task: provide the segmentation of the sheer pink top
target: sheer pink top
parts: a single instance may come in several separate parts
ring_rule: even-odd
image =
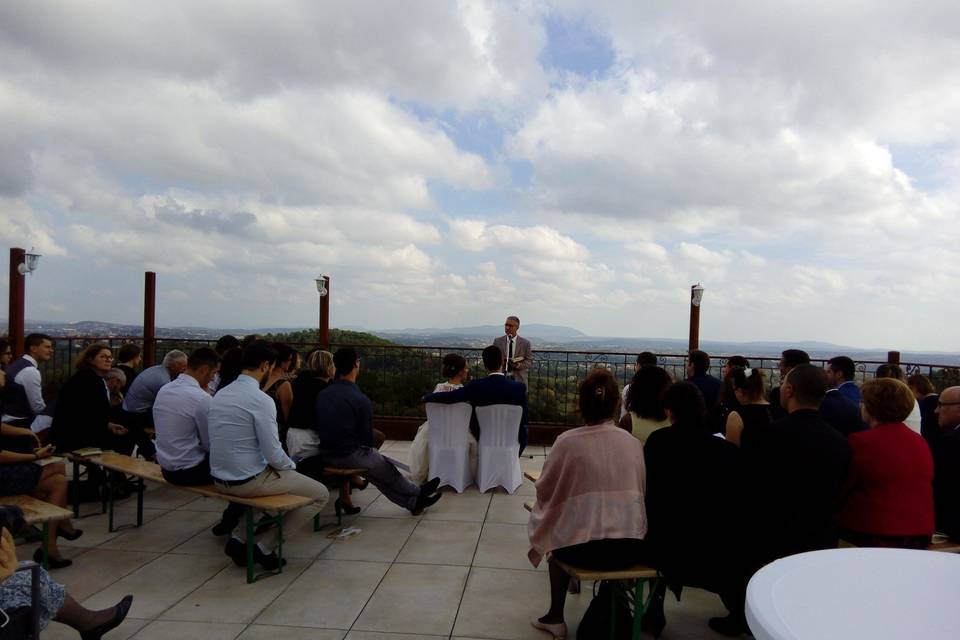
[[[566,431],[558,437],[544,464],[541,476],[535,484],[537,499],[529,518],[528,531],[531,547],[527,555],[534,566],[538,566],[543,558],[556,549],[602,539],[619,538],[643,539],[648,531],[644,502],[645,469],[642,445],[631,433],[619,428],[612,421],[598,425],[586,426]]]

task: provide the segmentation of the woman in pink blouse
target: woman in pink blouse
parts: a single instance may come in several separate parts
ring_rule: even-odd
[[[556,439],[536,486],[537,499],[530,516],[528,530],[531,547],[528,556],[535,567],[546,557],[549,565],[551,604],[546,615],[532,621],[533,626],[549,633],[558,640],[566,637],[567,629],[564,620],[564,604],[570,576],[557,565],[555,559],[574,565],[606,570],[625,568],[643,560],[643,541],[647,528],[644,500],[645,472],[642,444],[628,432],[618,428],[614,422],[619,400],[618,385],[608,370],[595,369],[581,384],[579,392],[579,410],[587,426],[566,431]]]

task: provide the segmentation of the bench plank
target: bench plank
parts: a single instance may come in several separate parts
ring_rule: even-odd
[[[634,565],[625,569],[612,571],[604,571],[572,566],[554,558],[555,563],[571,576],[580,580],[593,580],[597,581],[608,580],[653,579],[658,578],[658,571],[645,565],[639,564]]]
[[[213,484],[200,486],[192,486],[172,485],[165,480],[158,464],[115,453],[105,453],[87,459],[105,468],[198,494],[248,506],[261,510],[287,512],[310,504],[314,501],[308,497],[286,494],[245,498],[221,493]]]
[[[0,499],[0,503],[19,507],[23,511],[26,524],[37,524],[71,518],[73,515],[72,511],[40,500],[26,495],[19,495],[15,496],[5,496]]]
[[[542,472],[536,471],[525,471],[523,474],[525,477],[533,482],[537,482]]]

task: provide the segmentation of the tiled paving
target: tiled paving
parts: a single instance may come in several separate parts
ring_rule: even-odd
[[[224,504],[167,487],[152,486],[146,494],[145,526],[108,534],[106,516],[89,516],[76,522],[86,533],[73,545],[61,547],[76,564],[52,573],[77,599],[92,607],[108,607],[130,592],[136,597],[129,619],[107,639],[166,640],[419,640],[456,639],[549,640],[549,636],[530,627],[529,620],[547,611],[548,581],[543,565],[537,570],[527,562],[526,512],[521,505],[534,494],[528,480],[515,496],[499,493],[479,494],[474,487],[460,495],[450,493],[420,518],[388,502],[372,487],[355,494],[355,503],[365,509],[349,523],[362,529],[360,536],[335,542],[312,530],[311,514],[301,509],[285,527],[287,566],[283,573],[247,586],[243,573],[222,552],[223,540],[209,533]],[[725,613],[716,595],[688,588],[680,604],[668,596],[665,639],[719,638],[706,627],[707,618]],[[591,587],[584,584],[582,594],[567,596],[567,619],[572,637],[589,600]],[[53,622],[43,635],[44,640],[76,639],[74,631]],[[388,441],[383,450],[394,458],[405,462],[409,443]],[[524,469],[540,469],[547,450],[531,446],[532,459],[523,459]],[[133,499],[118,508],[118,523],[134,522]],[[30,557],[36,545],[18,548],[20,558]],[[90,503],[83,508],[87,513],[97,508]],[[333,520],[332,499],[327,512]]]

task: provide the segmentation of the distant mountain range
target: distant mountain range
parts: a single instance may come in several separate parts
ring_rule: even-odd
[[[681,354],[686,351],[686,339],[634,338],[590,336],[572,327],[532,323],[521,325],[521,334],[530,339],[536,349],[545,350],[635,353],[646,350],[658,353]],[[818,341],[800,341],[789,343],[766,341],[737,342],[703,340],[700,347],[709,353],[720,355],[742,354],[775,358],[786,348],[798,348],[806,351],[815,359],[827,358],[840,354],[850,355],[859,360],[886,361],[887,350],[858,348]],[[503,325],[480,325],[467,327],[390,330],[372,330],[356,326],[345,326],[340,328],[367,332],[400,344],[419,346],[481,347],[503,333]],[[69,322],[27,322],[27,331],[41,331],[56,336],[92,336],[113,337],[142,335],[142,326],[93,321]],[[252,329],[194,327],[157,328],[157,336],[163,338],[200,339],[211,340],[225,334],[241,336],[250,334],[285,333],[301,331],[304,327],[265,327]],[[902,361],[947,365],[960,365],[960,352],[924,352],[902,351]],[[6,332],[6,322],[0,322],[0,332]]]

